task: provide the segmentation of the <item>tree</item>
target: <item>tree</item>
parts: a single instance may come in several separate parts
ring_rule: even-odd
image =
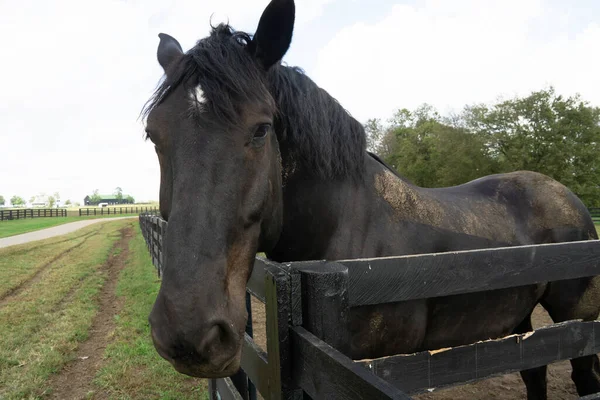
[[[379,155],[380,155],[379,147],[385,133],[382,125],[380,119],[369,119],[364,127],[365,129],[367,146],[367,150]]]
[[[36,197],[37,196],[31,196],[29,200],[30,205],[31,204],[35,201]]]
[[[417,185],[428,187],[437,186],[437,175],[436,170],[440,161],[435,159],[435,140],[441,126],[434,115],[428,115],[428,106],[424,105],[413,112],[406,109],[401,109],[397,111],[390,121],[392,125],[386,134],[388,143],[390,143],[389,151],[383,159]]]
[[[47,199],[49,208],[53,208],[56,203],[56,198],[53,196],[48,196]]]
[[[371,120],[365,128],[375,139],[383,131],[383,136],[378,143],[379,155],[402,174],[419,186],[436,187],[456,185],[489,174],[522,170],[537,171],[553,178],[568,187],[589,207],[600,206],[600,139],[600,108],[591,106],[578,96],[566,98],[555,93],[551,87],[524,97],[501,101],[491,105],[479,104],[468,106],[460,113],[444,119],[431,105],[425,104],[412,111],[400,108],[394,115],[387,130],[381,129],[376,120]]]
[[[65,205],[67,206],[72,204],[70,199],[68,199],[65,201]]]
[[[80,203],[79,202],[75,202],[72,204],[76,207],[80,207]]]
[[[97,205],[100,202],[101,198],[98,192],[98,189],[95,189],[93,192],[92,196],[90,198],[90,203],[93,204]]]
[[[12,205],[16,207],[19,207],[25,204],[26,203],[24,199],[22,197],[14,195],[10,200]]]
[[[588,207],[600,205],[600,161],[597,156],[600,149],[600,108],[593,107],[580,99],[579,95],[567,98],[556,94],[553,87],[535,92],[525,97],[506,100],[490,106],[477,105],[466,108],[463,117],[468,128],[486,138],[488,148],[499,164],[502,172],[521,170],[530,170],[545,174],[564,184],[580,197]]]
[[[135,199],[130,195],[126,196],[126,199],[128,203],[133,204],[135,203]]]
[[[399,109],[390,120],[391,125],[386,131],[380,143],[380,156],[387,162],[414,183],[420,186],[431,187],[440,187],[460,184],[487,174],[495,172],[495,164],[485,147],[484,139],[479,135],[473,134],[452,119],[442,118],[432,105],[424,104],[413,111],[406,109]]]
[[[0,196],[0,206],[4,206],[5,204],[5,199],[1,194]]]
[[[114,194],[115,194],[117,201],[118,204],[122,203],[123,197],[122,189],[119,187],[118,186],[115,190]]]

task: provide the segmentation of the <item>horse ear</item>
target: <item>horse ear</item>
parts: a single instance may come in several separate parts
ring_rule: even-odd
[[[266,70],[282,59],[289,47],[291,42],[295,17],[295,5],[293,0],[272,0],[264,11],[260,19],[255,35],[249,45],[249,50],[262,66]]]
[[[179,59],[183,55],[183,51],[181,46],[177,40],[169,35],[164,33],[159,34],[160,41],[157,52],[157,57],[160,64],[163,68],[166,74],[168,67],[173,64],[173,62]]]

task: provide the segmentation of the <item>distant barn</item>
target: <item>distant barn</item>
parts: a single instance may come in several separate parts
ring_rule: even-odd
[[[134,203],[129,199],[127,195],[123,195],[121,199],[119,200],[116,195],[100,195],[100,200],[92,202],[91,200],[91,196],[87,195],[84,199],[84,204],[87,206],[92,205],[96,205],[100,203],[108,203],[108,205],[129,204]]]

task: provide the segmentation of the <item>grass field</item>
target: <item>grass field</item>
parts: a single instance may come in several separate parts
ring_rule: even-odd
[[[128,216],[136,216],[139,214],[124,214],[118,215],[105,215],[74,217],[76,216],[68,217],[50,217],[44,218],[22,219],[6,221],[0,221],[0,238],[7,237],[38,230],[86,219],[123,217]]]
[[[0,399],[55,398],[166,399],[207,399],[206,381],[192,378],[178,373],[157,354],[151,342],[147,318],[159,288],[159,281],[150,260],[137,220],[107,220],[70,234],[28,244],[0,249]]]
[[[42,244],[37,241],[33,244],[10,247],[0,251],[0,273],[4,278],[0,311],[0,389],[0,398],[26,398],[42,394],[45,390],[45,382],[52,373],[58,371],[63,364],[68,361],[78,342],[85,339],[96,309],[94,299],[105,278],[99,269],[110,255],[113,244],[119,237],[119,224],[103,224],[89,229],[84,229],[65,238],[54,238]]]
[[[150,339],[147,318],[159,287],[155,270],[151,263],[136,220],[104,221],[70,234],[28,244],[0,249],[0,362],[0,399],[42,398],[71,398],[77,394],[94,399],[94,393],[108,394],[112,399],[173,398],[206,398],[205,382],[176,373],[171,366],[156,353]]]
[[[136,225],[136,235],[129,244],[129,261],[126,268],[122,271],[117,288],[117,295],[124,299],[123,311],[118,316],[114,340],[105,351],[106,363],[97,375],[95,381],[98,386],[112,394],[114,398],[142,399],[158,397],[162,399],[208,399],[205,380],[193,379],[178,373],[163,359],[158,355],[151,341],[149,327],[147,319],[159,289],[159,283],[154,266],[152,265],[144,239]]]

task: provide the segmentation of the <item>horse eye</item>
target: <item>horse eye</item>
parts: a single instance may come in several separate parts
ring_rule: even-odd
[[[269,124],[262,124],[258,126],[255,132],[254,137],[256,139],[260,139],[266,137],[270,129],[271,125]]]

